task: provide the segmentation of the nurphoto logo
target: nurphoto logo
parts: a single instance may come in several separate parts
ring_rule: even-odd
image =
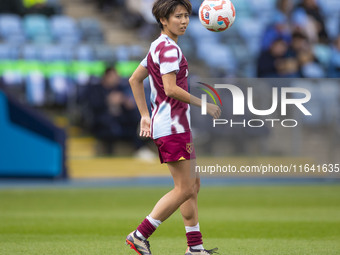
[[[256,109],[254,105],[254,98],[253,87],[248,87],[246,95],[244,93],[238,86],[230,84],[216,84],[214,86],[199,82],[199,83],[207,88],[199,88],[206,93],[201,95],[202,102],[201,109],[201,115],[207,115],[207,96],[208,94],[217,106],[217,102],[215,96],[217,97],[221,106],[223,112],[221,96],[215,89],[222,89],[227,93],[231,93],[233,103],[232,104],[233,109],[232,110],[233,116],[245,116],[245,106],[249,111],[249,112],[256,116],[261,116],[263,118],[252,119],[246,119],[235,121],[232,119],[213,119],[213,127],[220,125],[227,125],[231,127],[239,126],[256,128],[263,127],[266,123],[273,127],[275,127],[278,122],[283,127],[294,127],[298,126],[298,121],[295,119],[286,119],[287,115],[287,109],[289,105],[296,108],[306,116],[312,116],[312,113],[303,105],[311,101],[311,95],[310,91],[304,88],[292,87],[272,87],[272,96],[271,107],[268,109]],[[268,116],[277,112],[280,109],[279,115],[283,118],[277,119],[272,118],[264,119],[263,116]],[[292,97],[292,95],[299,95],[299,97]]]

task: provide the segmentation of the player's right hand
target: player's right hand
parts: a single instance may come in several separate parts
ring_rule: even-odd
[[[214,104],[208,103],[207,106],[207,113],[213,117],[214,119],[218,119],[219,118],[221,114],[221,110],[220,107]]]
[[[143,117],[141,118],[140,127],[140,136],[143,137],[151,137],[150,126],[151,128],[151,118],[147,116],[148,117]]]

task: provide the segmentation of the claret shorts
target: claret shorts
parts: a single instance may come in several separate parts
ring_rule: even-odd
[[[159,156],[161,163],[174,162],[184,160],[188,160],[196,158],[191,132],[184,132],[186,133],[175,134],[158,138],[154,140],[154,141],[158,148]]]

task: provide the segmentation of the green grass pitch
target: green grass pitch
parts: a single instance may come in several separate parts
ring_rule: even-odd
[[[131,188],[91,188],[87,189],[63,188],[0,190],[0,255],[7,255],[121,255],[136,254],[124,244],[125,236],[137,226],[150,211],[156,202],[169,188]],[[307,186],[261,186],[207,187],[201,189],[199,201],[200,223],[206,248],[219,247],[220,254],[235,255],[340,255],[340,186],[336,185]],[[180,214],[176,212],[168,221],[164,222],[150,239],[153,255],[184,255],[186,247],[185,232]]]

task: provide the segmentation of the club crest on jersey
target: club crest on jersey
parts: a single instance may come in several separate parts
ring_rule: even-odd
[[[186,149],[189,154],[191,154],[193,151],[193,147],[194,149],[193,144],[194,143],[187,143],[186,145]]]

